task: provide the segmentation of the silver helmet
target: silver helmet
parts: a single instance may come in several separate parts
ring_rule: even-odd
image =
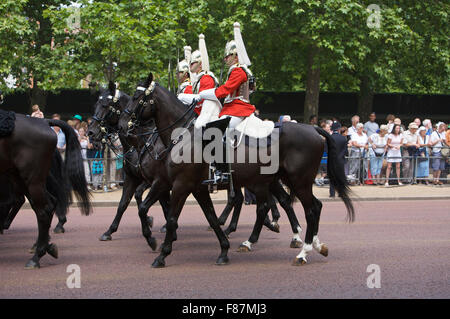
[[[227,42],[225,49],[224,57],[226,57],[233,54],[237,54],[237,50],[236,43],[234,40],[230,40],[232,41]]]
[[[176,73],[183,73],[183,76],[188,73],[189,73],[189,64],[186,60],[182,60],[177,64]]]

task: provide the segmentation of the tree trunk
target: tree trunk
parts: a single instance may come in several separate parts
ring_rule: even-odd
[[[40,88],[36,86],[36,84],[35,83],[32,89],[31,89],[29,94],[30,104],[30,110],[31,112],[31,107],[36,104],[39,105],[41,111],[44,112],[46,107],[47,97],[48,93]]]
[[[368,118],[373,109],[373,105],[374,91],[371,85],[369,76],[362,76],[360,80],[360,90],[358,96],[358,106],[357,113],[360,117],[360,122],[364,123]]]
[[[306,90],[304,108],[304,116],[303,123],[309,123],[309,119],[311,115],[318,115],[319,107],[320,80],[320,66],[318,62],[318,48],[310,44],[308,54],[307,69]]]

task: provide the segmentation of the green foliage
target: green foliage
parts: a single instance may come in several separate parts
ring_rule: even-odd
[[[445,1],[378,1],[381,10],[380,28],[368,28],[367,21],[371,13],[366,9],[373,1],[333,0],[210,0],[166,0],[106,0],[100,1],[80,0],[81,29],[68,29],[67,20],[73,13],[68,1],[46,0],[3,0],[0,5],[0,74],[2,78],[12,73],[21,88],[28,87],[32,75],[37,81],[38,86],[51,90],[80,87],[80,80],[91,74],[93,82],[105,83],[110,79],[120,82],[121,88],[129,92],[150,70],[163,85],[167,85],[167,67],[170,59],[173,69],[178,55],[183,55],[182,47],[187,44],[197,50],[198,34],[205,33],[212,71],[219,77],[225,43],[233,38],[233,22],[240,21],[244,39],[260,89],[280,91],[304,90],[307,76],[307,48],[314,47],[318,49],[317,67],[321,70],[321,89],[331,91],[359,91],[362,77],[368,80],[368,87],[375,92],[448,93],[450,73],[449,33],[448,18],[450,4]]]

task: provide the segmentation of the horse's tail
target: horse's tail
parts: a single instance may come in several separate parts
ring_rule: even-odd
[[[69,207],[72,202],[71,190],[72,190],[69,180],[63,168],[63,161],[59,151],[55,149],[53,156],[49,174],[46,181],[46,188],[49,193],[56,199],[56,205],[55,209],[57,217],[62,217],[66,216]]]
[[[84,170],[83,160],[81,152],[81,147],[74,129],[66,123],[61,120],[47,120],[50,126],[59,126],[65,135],[66,141],[66,148],[65,155],[64,170],[70,182],[70,184],[79,202],[82,214],[89,215],[92,211],[90,198],[90,194],[87,187],[87,183]]]
[[[351,200],[349,196],[350,191],[347,180],[345,175],[345,171],[341,161],[339,161],[338,157],[337,148],[335,143],[328,132],[319,127],[315,127],[316,131],[325,138],[328,146],[327,174],[330,180],[330,184],[334,186],[345,205],[347,210],[347,219],[349,222],[353,222],[355,218],[355,214],[353,205]]]

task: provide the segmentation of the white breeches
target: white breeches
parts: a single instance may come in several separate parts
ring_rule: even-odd
[[[224,119],[228,117],[232,118],[231,119],[228,127],[233,129],[241,123],[245,118],[246,117],[239,117],[228,115],[224,115],[220,117],[220,119]]]

